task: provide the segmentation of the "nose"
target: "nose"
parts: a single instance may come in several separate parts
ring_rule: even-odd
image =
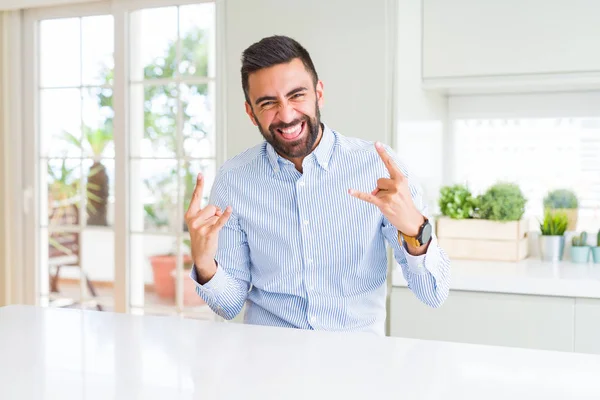
[[[296,112],[292,106],[292,105],[287,102],[281,104],[281,106],[278,114],[280,120],[285,123],[289,123],[293,121],[294,121]]]

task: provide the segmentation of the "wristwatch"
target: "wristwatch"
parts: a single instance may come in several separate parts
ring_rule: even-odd
[[[399,232],[399,235],[401,235],[405,242],[414,247],[420,247],[425,244],[429,242],[432,236],[432,227],[430,223],[426,217],[424,223],[420,227],[417,236],[409,236]]]

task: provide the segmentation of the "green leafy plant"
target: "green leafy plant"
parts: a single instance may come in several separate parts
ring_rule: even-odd
[[[443,215],[455,219],[464,219],[472,217],[476,206],[475,199],[469,189],[465,185],[457,184],[455,185],[442,187],[440,191],[440,196],[438,204]]]
[[[570,190],[566,189],[558,189],[549,192],[546,196],[543,201],[544,208],[557,209],[574,209],[578,208],[578,200],[574,192]]]
[[[83,152],[89,152],[93,157],[93,164],[90,168],[87,178],[86,188],[87,204],[87,225],[104,226],[108,225],[107,217],[108,213],[109,191],[109,179],[106,166],[102,163],[102,154],[108,146],[113,140],[112,124],[112,120],[107,119],[101,129],[93,129],[87,126],[83,126],[83,134],[81,139],[69,132],[64,131],[62,139],[72,146],[76,147]],[[97,101],[102,107],[102,98]]]
[[[187,87],[186,95],[177,90],[177,86],[149,85],[145,87],[144,102],[145,138],[150,139],[154,150],[167,149],[176,152],[178,145],[177,137],[174,132],[177,128],[176,117],[180,109],[183,117],[183,134],[199,140],[207,137],[210,129],[206,121],[198,116],[193,100],[207,95],[209,87],[205,84],[192,84]],[[180,44],[177,40],[169,42],[165,52],[144,68],[144,77],[149,80],[172,77],[180,74],[202,78],[209,75],[209,64],[208,53],[209,39],[204,30],[197,28],[187,32],[182,36]],[[184,204],[183,214],[187,210],[195,186],[197,173],[192,163],[188,158],[160,176],[154,176],[144,180],[145,187],[155,200],[144,205],[147,226],[156,229],[168,228],[169,222],[178,224],[172,228],[178,229],[181,225],[186,232],[188,226],[182,221],[169,221],[168,213],[177,200],[173,195],[172,184],[180,179]],[[177,66],[177,51],[181,52],[180,59],[186,61]],[[162,106],[157,109],[159,99]],[[184,71],[176,71],[184,67]]]
[[[477,200],[478,206],[478,218],[499,221],[517,221],[521,219],[525,211],[525,206],[527,201],[517,184],[505,182],[499,182],[488,189],[483,195],[479,196]]]
[[[69,214],[75,215],[79,212],[74,210],[78,210],[81,196],[81,180],[77,175],[77,166],[69,165],[68,159],[59,159],[60,165],[56,163],[48,163],[47,170],[49,205],[49,217],[55,224],[65,224],[64,218]],[[93,191],[94,186],[90,185],[89,181],[89,177],[94,175],[94,171],[90,170],[86,187],[85,194],[87,198],[86,210],[88,217],[96,212],[92,201],[99,199]],[[77,219],[69,222],[71,224],[78,224],[78,216]]]
[[[568,215],[564,212],[552,212],[548,208],[545,211],[545,216],[543,221],[540,225],[541,234],[545,236],[559,236],[563,235],[567,228],[568,222]]]
[[[600,247],[600,229],[597,234],[597,238],[596,245],[598,247]]]
[[[583,247],[587,246],[587,233],[583,232],[579,235],[577,235],[573,236],[572,241],[572,246],[575,247]]]

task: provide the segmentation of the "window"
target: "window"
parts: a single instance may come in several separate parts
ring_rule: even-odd
[[[216,7],[214,2],[182,0],[141,0],[117,5],[107,2],[27,11],[25,27],[25,55],[37,61],[23,74],[30,77],[27,92],[35,106],[25,115],[30,147],[34,149],[25,165],[36,166],[25,173],[27,183],[32,187],[37,206],[31,216],[30,233],[37,244],[35,253],[28,256],[28,266],[36,275],[37,299],[41,305],[79,307],[161,314],[175,313],[202,318],[214,316],[195,293],[193,283],[188,278],[190,263],[187,232],[183,216],[189,202],[199,171],[205,175],[205,204],[215,175],[219,146],[216,102],[217,84]]]
[[[525,214],[531,217],[531,229],[538,229],[538,219],[543,218],[543,200],[549,190],[563,188],[574,190],[579,200],[578,230],[597,231],[600,227],[600,116],[550,117],[546,116],[526,117],[521,115],[526,113],[528,109],[521,109],[517,117],[481,118],[486,112],[478,112],[478,118],[452,118],[454,182],[467,184],[475,194],[481,194],[496,181],[509,181],[517,183],[528,200]],[[556,115],[563,114],[557,110]]]

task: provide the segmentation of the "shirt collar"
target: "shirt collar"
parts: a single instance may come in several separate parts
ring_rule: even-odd
[[[327,125],[323,123],[323,132],[322,137],[318,145],[312,153],[307,156],[308,157],[314,155],[318,163],[323,169],[328,170],[331,157],[332,156],[335,142],[335,137],[333,132]],[[275,172],[279,172],[280,169],[279,160],[283,160],[281,156],[279,156],[271,144],[266,143],[266,151],[269,162]]]
[[[323,124],[323,134],[318,146],[315,148],[314,153],[317,160],[320,166],[326,170],[328,170],[331,157],[333,153],[335,141],[335,137],[333,131],[325,124]]]

